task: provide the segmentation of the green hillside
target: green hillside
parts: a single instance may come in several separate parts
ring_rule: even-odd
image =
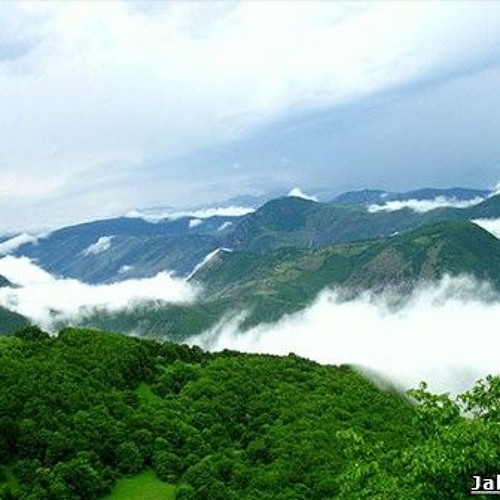
[[[110,498],[120,498],[123,481],[116,482],[122,475],[138,476],[136,483],[159,487],[145,471],[152,468],[157,478],[176,487],[178,499],[293,498],[330,498],[339,491],[338,475],[349,465],[342,433],[355,432],[370,445],[395,450],[408,445],[418,434],[410,427],[414,411],[403,398],[392,391],[380,389],[348,367],[321,366],[296,356],[280,357],[231,353],[210,354],[195,348],[85,330],[64,330],[54,339],[32,329],[15,338],[3,338],[0,343],[1,372],[0,405],[0,498],[39,499],[93,499],[114,492]]]
[[[455,275],[466,274],[490,281],[496,286],[500,286],[500,241],[489,233],[470,222],[456,222],[431,225],[385,239],[330,247],[313,251],[281,250],[268,255],[253,255],[242,252],[223,253],[196,274],[195,278],[207,287],[207,296],[225,298],[232,304],[239,303],[238,307],[253,306],[253,313],[246,324],[276,319],[285,312],[290,312],[305,306],[325,287],[341,286],[351,293],[367,290],[382,290],[388,287],[408,290],[419,282],[439,279],[445,274]]]
[[[226,314],[246,310],[250,312],[243,326],[248,327],[263,321],[275,321],[283,315],[305,307],[326,287],[341,287],[348,296],[366,290],[380,291],[389,288],[407,292],[420,282],[437,280],[445,274],[454,275],[468,274],[488,281],[500,288],[500,241],[489,233],[472,223],[459,221],[431,225],[388,238],[333,246],[312,250],[283,248],[269,253],[258,254],[246,252],[220,252],[207,264],[198,271],[193,278],[205,287],[205,296],[201,301],[189,306],[172,306],[157,304],[149,304],[118,313],[99,311],[85,318],[83,324],[104,329],[126,331],[181,340],[211,327]]]
[[[117,500],[173,498],[180,500],[306,500],[340,499],[344,500],[409,498],[416,500],[467,499],[474,474],[490,475],[500,461],[498,404],[500,378],[488,377],[458,399],[428,393],[424,385],[410,393],[411,399],[369,381],[348,366],[322,366],[291,354],[285,357],[224,352],[213,355],[195,347],[143,340],[95,331],[66,329],[54,339],[33,327],[10,337],[0,338],[0,498],[7,500],[92,500],[104,497]]]
[[[298,198],[291,197],[272,200],[239,223],[224,245],[228,247],[258,253],[284,247],[313,248],[323,247],[336,243],[344,243],[390,236],[395,233],[401,233],[426,225],[439,222],[466,221],[478,218],[500,218],[500,194],[487,199],[475,206],[464,208],[441,208],[422,213],[418,213],[408,208],[394,211],[382,211],[370,213],[365,204],[354,204],[318,203]]]
[[[18,330],[27,326],[31,323],[23,316],[16,313],[8,310],[0,306],[0,335],[12,334]]]

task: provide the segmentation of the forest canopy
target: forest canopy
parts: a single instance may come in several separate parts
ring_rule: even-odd
[[[499,379],[492,376],[478,383],[474,389],[456,399],[428,392],[425,384],[405,396],[388,387],[382,389],[348,366],[323,366],[293,355],[282,357],[231,352],[207,353],[197,347],[139,339],[92,330],[66,329],[53,338],[35,327],[29,327],[12,336],[0,338],[0,499],[98,499],[112,492],[118,478],[153,471],[158,479],[173,486],[177,499],[326,499],[399,498],[434,499],[466,498],[474,474],[491,474],[500,458]]]

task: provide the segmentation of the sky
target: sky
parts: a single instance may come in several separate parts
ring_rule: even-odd
[[[41,1],[0,3],[0,189],[1,233],[40,229],[151,206],[183,207],[214,202],[242,194],[255,194],[298,186],[308,191],[325,186],[335,192],[368,187],[402,191],[427,186],[494,187],[500,179],[500,2],[396,2],[233,1],[223,2],[164,2],[154,1],[48,2]]]

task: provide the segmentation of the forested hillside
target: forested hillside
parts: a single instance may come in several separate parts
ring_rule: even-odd
[[[243,310],[250,312],[242,326],[247,327],[266,321],[275,321],[287,313],[295,312],[309,305],[325,287],[341,287],[346,297],[368,290],[379,292],[390,289],[399,291],[403,297],[419,284],[435,282],[447,274],[452,276],[467,275],[490,282],[494,287],[500,287],[500,240],[471,222],[457,221],[430,225],[387,238],[332,246],[320,249],[285,248],[262,254],[240,251],[218,253],[191,278],[203,285],[205,293],[201,300],[192,305],[169,305],[158,303],[145,304],[119,312],[96,311],[82,319],[82,324],[109,330],[133,332],[150,336],[164,336],[179,341],[213,326],[226,314],[237,313]]]
[[[178,499],[257,499],[398,498],[407,491],[406,499],[463,498],[472,473],[485,472],[498,463],[498,410],[495,403],[500,383],[494,378],[479,386],[464,399],[473,419],[461,417],[457,405],[446,397],[433,396],[422,388],[412,394],[417,407],[393,391],[379,388],[347,366],[322,366],[295,356],[279,357],[224,352],[212,355],[194,347],[143,340],[94,331],[66,329],[53,339],[34,327],[12,336],[0,339],[0,448],[1,474],[0,499],[95,499],[112,492],[119,477],[143,477],[151,469],[159,480],[170,484]]]
[[[413,410],[399,395],[379,389],[348,367],[324,367],[292,355],[284,358],[233,353],[209,354],[195,348],[167,343],[163,344],[93,331],[66,330],[51,339],[32,327],[12,338],[3,338],[0,353],[2,370],[0,456],[3,466],[2,497],[53,499],[96,498],[110,491],[119,476],[136,474],[151,467],[160,479],[178,486],[178,498],[326,498],[339,490],[337,478],[347,464],[339,432],[355,431],[372,445],[397,448],[411,441],[409,429]]]

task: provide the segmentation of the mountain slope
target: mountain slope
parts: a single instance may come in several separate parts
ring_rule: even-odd
[[[385,203],[390,201],[423,200],[431,200],[439,197],[461,201],[466,201],[481,198],[485,198],[491,195],[491,191],[487,190],[463,188],[448,188],[444,189],[428,188],[424,188],[410,191],[397,193],[380,190],[367,189],[345,192],[335,197],[331,203],[344,204],[366,204],[364,205]]]
[[[500,241],[473,223],[460,221],[426,226],[407,233],[379,240],[343,244],[312,250],[289,248],[262,254],[239,251],[218,253],[191,278],[202,284],[205,290],[204,299],[190,306],[169,306],[153,303],[118,313],[96,312],[83,320],[84,325],[127,331],[156,336],[163,336],[180,340],[211,327],[227,313],[236,313],[246,310],[250,313],[243,325],[247,327],[263,321],[275,321],[284,314],[300,310],[309,304],[325,287],[341,287],[347,297],[366,290],[379,291],[395,289],[405,293],[421,282],[439,280],[445,273],[453,276],[465,274],[488,281],[500,289]]]
[[[0,276],[0,288],[11,286],[12,286],[12,284],[8,279],[1,275]]]
[[[426,226],[407,233],[380,240],[341,245],[310,251],[291,249],[280,250],[264,256],[248,254],[243,252],[224,253],[195,274],[194,278],[204,284],[211,295],[217,294],[234,297],[245,296],[251,293],[269,296],[283,295],[283,301],[289,304],[294,303],[293,297],[303,305],[325,286],[342,286],[352,291],[379,290],[388,287],[409,287],[422,280],[437,280],[445,274],[455,275],[466,274],[490,281],[496,286],[500,286],[500,241],[489,233],[472,223],[459,221]]]
[[[100,332],[68,329],[51,339],[11,338],[0,340],[2,382],[0,386],[1,440],[2,475],[0,479],[0,497],[24,499],[95,499],[107,494],[118,477],[136,474],[151,468],[158,478],[178,487],[178,497],[206,499],[263,498],[333,498],[340,485],[337,478],[350,465],[349,452],[355,452],[357,441],[348,438],[353,435],[373,448],[401,450],[420,437],[412,422],[416,410],[394,390],[383,390],[348,366],[322,366],[293,355],[283,357],[226,352],[210,354],[196,347],[154,342]]]
[[[12,334],[18,330],[25,327],[29,325],[29,321],[23,316],[14,312],[10,311],[4,307],[0,307],[0,335]],[[13,284],[5,277],[0,275],[0,288],[11,286]]]
[[[421,213],[416,212],[408,208],[390,211],[369,212],[364,205],[334,204],[319,203],[292,197],[273,200],[242,220],[232,233],[228,234],[226,246],[256,252],[263,252],[282,247],[317,248],[333,244],[386,237],[432,223],[459,220],[470,220],[480,218],[493,218],[500,217],[500,195],[486,199],[477,205],[465,208],[444,207]]]
[[[334,244],[381,238],[408,231],[435,222],[500,217],[500,196],[495,196],[469,208],[439,208],[420,214],[406,207],[402,210],[369,212],[365,204],[319,203],[295,197],[288,197],[271,200],[253,213],[244,216],[232,217],[215,216],[204,219],[185,217],[153,223],[140,219],[122,218],[93,222],[61,229],[33,243],[24,244],[16,250],[16,255],[24,255],[36,260],[39,265],[53,274],[76,278],[90,283],[109,282],[132,278],[148,277],[166,269],[186,277],[209,254],[218,248],[227,248],[263,254],[279,248],[292,247],[307,249],[322,248]],[[434,190],[415,191],[417,197],[432,194]],[[458,197],[462,191],[450,190]],[[470,195],[469,191],[463,190],[462,196]],[[381,194],[378,192],[368,192],[369,196]]]
[[[199,261],[219,246],[219,240],[237,217],[214,216],[203,220],[192,217],[184,217],[174,220],[167,220],[154,223],[137,218],[122,218],[90,222],[58,230],[32,244],[23,245],[16,251],[16,255],[23,255],[36,260],[41,266],[52,274],[79,279],[91,283],[107,282],[129,278],[148,277],[164,270],[170,270],[182,275],[188,274]]]

